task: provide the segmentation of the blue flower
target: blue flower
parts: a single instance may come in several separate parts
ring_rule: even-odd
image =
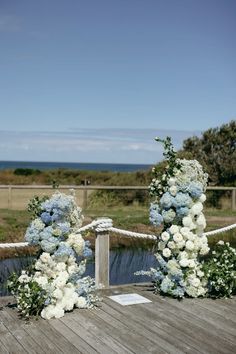
[[[191,198],[188,193],[178,192],[174,198],[173,203],[173,204],[176,209],[182,207],[186,207],[190,208],[192,206],[193,202]]]
[[[149,219],[152,224],[156,226],[162,225],[160,224],[163,222],[163,218],[162,216],[159,212],[159,208],[157,204],[152,203],[150,207],[150,215]]]
[[[176,288],[172,290],[172,295],[175,297],[181,298],[184,297],[184,293],[185,293],[184,289],[179,286],[176,287]]]
[[[73,250],[70,246],[66,244],[61,242],[58,248],[54,254],[54,255],[58,262],[59,261],[63,261],[63,259],[71,256],[75,256],[75,252]]]
[[[187,207],[180,207],[176,209],[177,216],[182,218],[183,217],[188,215],[189,213],[189,208]]]
[[[168,224],[172,222],[174,219],[176,215],[175,211],[172,209],[168,209],[170,210],[164,210],[162,211],[162,215],[164,222]]]
[[[48,225],[52,222],[52,218],[50,214],[51,213],[45,212],[43,212],[40,217],[43,222],[47,225]]]
[[[165,192],[167,193],[164,193],[160,200],[160,204],[162,208],[167,209],[168,209],[172,206],[173,202],[173,197],[169,192]]]
[[[201,195],[203,192],[203,187],[202,183],[201,183],[197,181],[194,181],[190,183],[188,187],[188,191],[191,196],[192,197],[196,199],[198,199]]]

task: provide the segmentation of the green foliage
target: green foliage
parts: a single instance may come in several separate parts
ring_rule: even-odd
[[[30,200],[28,206],[27,211],[31,214],[31,218],[34,219],[38,217],[42,212],[41,207],[41,203],[48,199],[50,197],[46,196],[40,197],[38,196],[36,196]]]
[[[216,185],[236,185],[236,164],[233,162],[236,161],[236,121],[231,121],[230,123],[222,125],[221,127],[216,128],[212,128],[204,132],[200,138],[195,136],[187,139],[183,142],[183,149],[180,153],[181,157],[196,159],[202,164],[204,169],[209,175],[210,182]]]
[[[28,176],[37,175],[41,174],[41,171],[37,169],[23,168],[18,168],[14,170],[14,174],[20,176]]]
[[[212,251],[211,256],[203,265],[203,270],[205,273],[207,279],[208,277],[208,296],[214,298],[226,297],[230,297],[236,293],[236,250],[230,246],[229,242],[225,243],[223,241],[219,241]]]
[[[28,318],[32,315],[38,316],[41,312],[45,305],[46,298],[46,293],[32,277],[27,272],[23,271],[20,277],[14,272],[9,278],[7,285],[8,290],[16,297],[17,301],[17,306],[20,313],[22,317]]]

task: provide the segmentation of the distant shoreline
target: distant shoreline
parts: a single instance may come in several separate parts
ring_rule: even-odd
[[[98,171],[121,172],[134,172],[142,170],[146,171],[151,168],[152,165],[148,164],[132,164],[100,163],[79,163],[73,162],[75,163],[65,162],[37,162],[31,161],[33,162],[25,161],[0,161],[0,170],[14,170],[18,168],[25,168],[43,170],[41,171],[56,169],[71,169],[87,171]]]

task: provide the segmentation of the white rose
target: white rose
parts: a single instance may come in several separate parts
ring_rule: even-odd
[[[195,261],[192,259],[190,259],[189,262],[189,267],[191,268],[195,268]]]
[[[190,251],[194,249],[194,243],[192,241],[188,240],[185,245],[186,249],[190,250]]]
[[[176,248],[178,249],[182,249],[185,245],[185,241],[183,240],[177,243],[176,244]]]
[[[172,234],[176,234],[175,233],[179,232],[179,226],[175,225],[173,225],[169,228],[169,232]]]
[[[165,248],[162,252],[163,256],[167,258],[169,258],[171,256],[171,252],[169,248]]]
[[[184,258],[180,260],[179,263],[181,267],[187,267],[189,263],[189,260],[185,258]]]
[[[190,227],[192,224],[192,218],[189,216],[185,216],[182,221],[184,226],[186,227]]]
[[[164,231],[161,235],[161,239],[166,242],[168,241],[170,237],[169,233],[165,231],[165,233]]]
[[[168,245],[168,248],[173,249],[177,246],[176,245],[173,241],[169,241],[167,245]]]
[[[179,233],[175,233],[173,237],[174,241],[177,242],[181,242],[183,240],[183,236]]]
[[[193,215],[198,215],[202,212],[203,208],[203,206],[201,202],[196,202],[192,207],[190,210],[190,213]]]
[[[166,243],[162,241],[161,240],[158,244],[158,248],[160,251],[164,250],[165,246],[166,248]]]

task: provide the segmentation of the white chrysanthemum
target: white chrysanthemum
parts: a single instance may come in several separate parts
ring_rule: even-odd
[[[179,226],[175,225],[172,225],[169,229],[169,230],[171,234],[175,234],[175,233],[179,232]]]
[[[182,237],[181,233],[178,232],[174,234],[173,239],[176,243],[181,242],[183,239],[183,235]]]
[[[165,242],[167,242],[169,240],[170,236],[168,232],[164,231],[161,235],[161,239]]]
[[[162,252],[163,256],[167,258],[169,258],[171,256],[171,252],[169,248],[165,248]]]

